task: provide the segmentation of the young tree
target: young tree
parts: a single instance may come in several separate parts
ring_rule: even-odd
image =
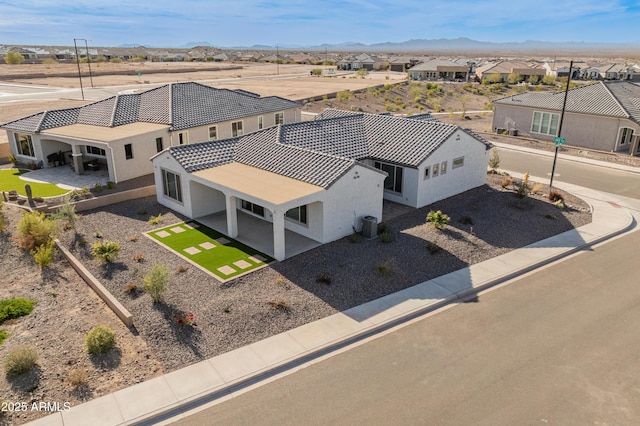
[[[499,166],[500,162],[500,158],[498,150],[495,146],[492,150],[489,160],[488,164],[494,173]]]

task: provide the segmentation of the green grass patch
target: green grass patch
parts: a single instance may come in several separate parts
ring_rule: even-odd
[[[32,191],[32,195],[35,197],[50,197],[59,196],[68,193],[69,190],[61,188],[53,184],[45,183],[31,182],[20,179],[20,176],[27,174],[31,171],[27,170],[19,169],[8,169],[6,170],[0,170],[0,191],[9,192],[7,191],[16,190],[21,196],[26,196],[25,184],[30,184]]]
[[[261,267],[275,259],[197,222],[193,221],[173,225],[147,232],[148,236],[159,243],[176,252],[193,263],[208,271],[223,281],[230,279],[247,272]],[[229,240],[224,245],[217,241],[222,238]],[[266,259],[263,261],[256,261],[256,257]],[[228,274],[223,272],[219,268],[227,269]],[[183,232],[174,232],[181,229]]]

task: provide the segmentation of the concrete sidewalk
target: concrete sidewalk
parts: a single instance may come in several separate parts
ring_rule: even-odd
[[[558,183],[558,187],[579,196],[592,206],[593,214],[592,223],[516,250],[478,264],[473,265],[314,322],[133,386],[73,407],[69,411],[54,414],[30,423],[35,426],[52,425],[61,426],[90,425],[153,424],[183,417],[185,413],[206,404],[222,400],[274,376],[409,320],[520,275],[631,229],[636,224],[630,213],[619,205],[613,196],[573,185]]]

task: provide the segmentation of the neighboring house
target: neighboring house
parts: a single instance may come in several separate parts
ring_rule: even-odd
[[[83,174],[86,168],[108,167],[110,181],[119,182],[152,173],[153,169],[148,159],[153,155],[170,146],[187,144],[191,141],[224,139],[249,133],[278,124],[300,121],[300,104],[280,97],[264,97],[242,90],[216,89],[195,82],[167,84],[138,94],[122,94],[81,107],[42,112],[4,124],[0,127],[7,131],[12,153],[21,163],[33,163],[47,168],[61,164],[71,164],[77,174]]]
[[[545,70],[547,76],[558,77],[567,77],[569,74],[570,62],[562,62],[546,61],[542,66]],[[574,62],[571,67],[572,79],[577,79],[581,78],[582,72],[580,71],[589,67],[586,63],[582,62]]]
[[[567,100],[561,135],[569,145],[605,151],[626,151],[633,155],[639,154],[637,136],[640,129],[640,86],[631,82],[615,81],[602,81],[569,90]],[[565,92],[528,92],[500,99],[493,102],[494,108],[493,129],[498,131],[515,129],[519,134],[526,134],[539,139],[553,141],[559,134],[560,119]]]
[[[430,81],[444,80],[447,81],[468,81],[470,74],[470,67],[465,64],[461,64],[445,59],[433,59],[417,65],[408,70],[409,76],[411,80]]]
[[[491,76],[499,76],[501,81],[504,82],[508,81],[510,75],[515,75],[519,76],[520,80],[524,81],[534,77],[541,79],[547,74],[545,69],[534,64],[522,61],[498,61],[500,62],[486,64],[477,68],[475,72],[477,80],[482,80]]]
[[[358,70],[363,68],[369,71],[380,70],[386,68],[388,62],[380,58],[364,53],[354,56],[349,56],[338,61],[337,65],[338,69],[345,70]]]
[[[285,229],[321,243],[327,243],[360,230],[362,219],[367,216],[382,218],[383,198],[414,207],[421,207],[485,184],[489,143],[478,136],[453,125],[443,123],[426,116],[425,120],[332,110],[326,110],[313,121],[285,124],[237,138],[170,148],[153,157],[158,202],[190,218],[221,214],[226,215],[227,235],[235,238],[238,234],[238,214],[247,214],[273,224],[273,256],[280,261],[285,258]]]
[[[419,63],[420,59],[413,57],[395,57],[389,61],[389,70],[396,72],[405,72]]]

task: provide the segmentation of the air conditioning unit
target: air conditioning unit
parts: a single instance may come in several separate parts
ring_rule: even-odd
[[[378,228],[377,218],[372,216],[365,216],[362,220],[362,236],[368,239],[372,239],[377,237],[377,226]]]

